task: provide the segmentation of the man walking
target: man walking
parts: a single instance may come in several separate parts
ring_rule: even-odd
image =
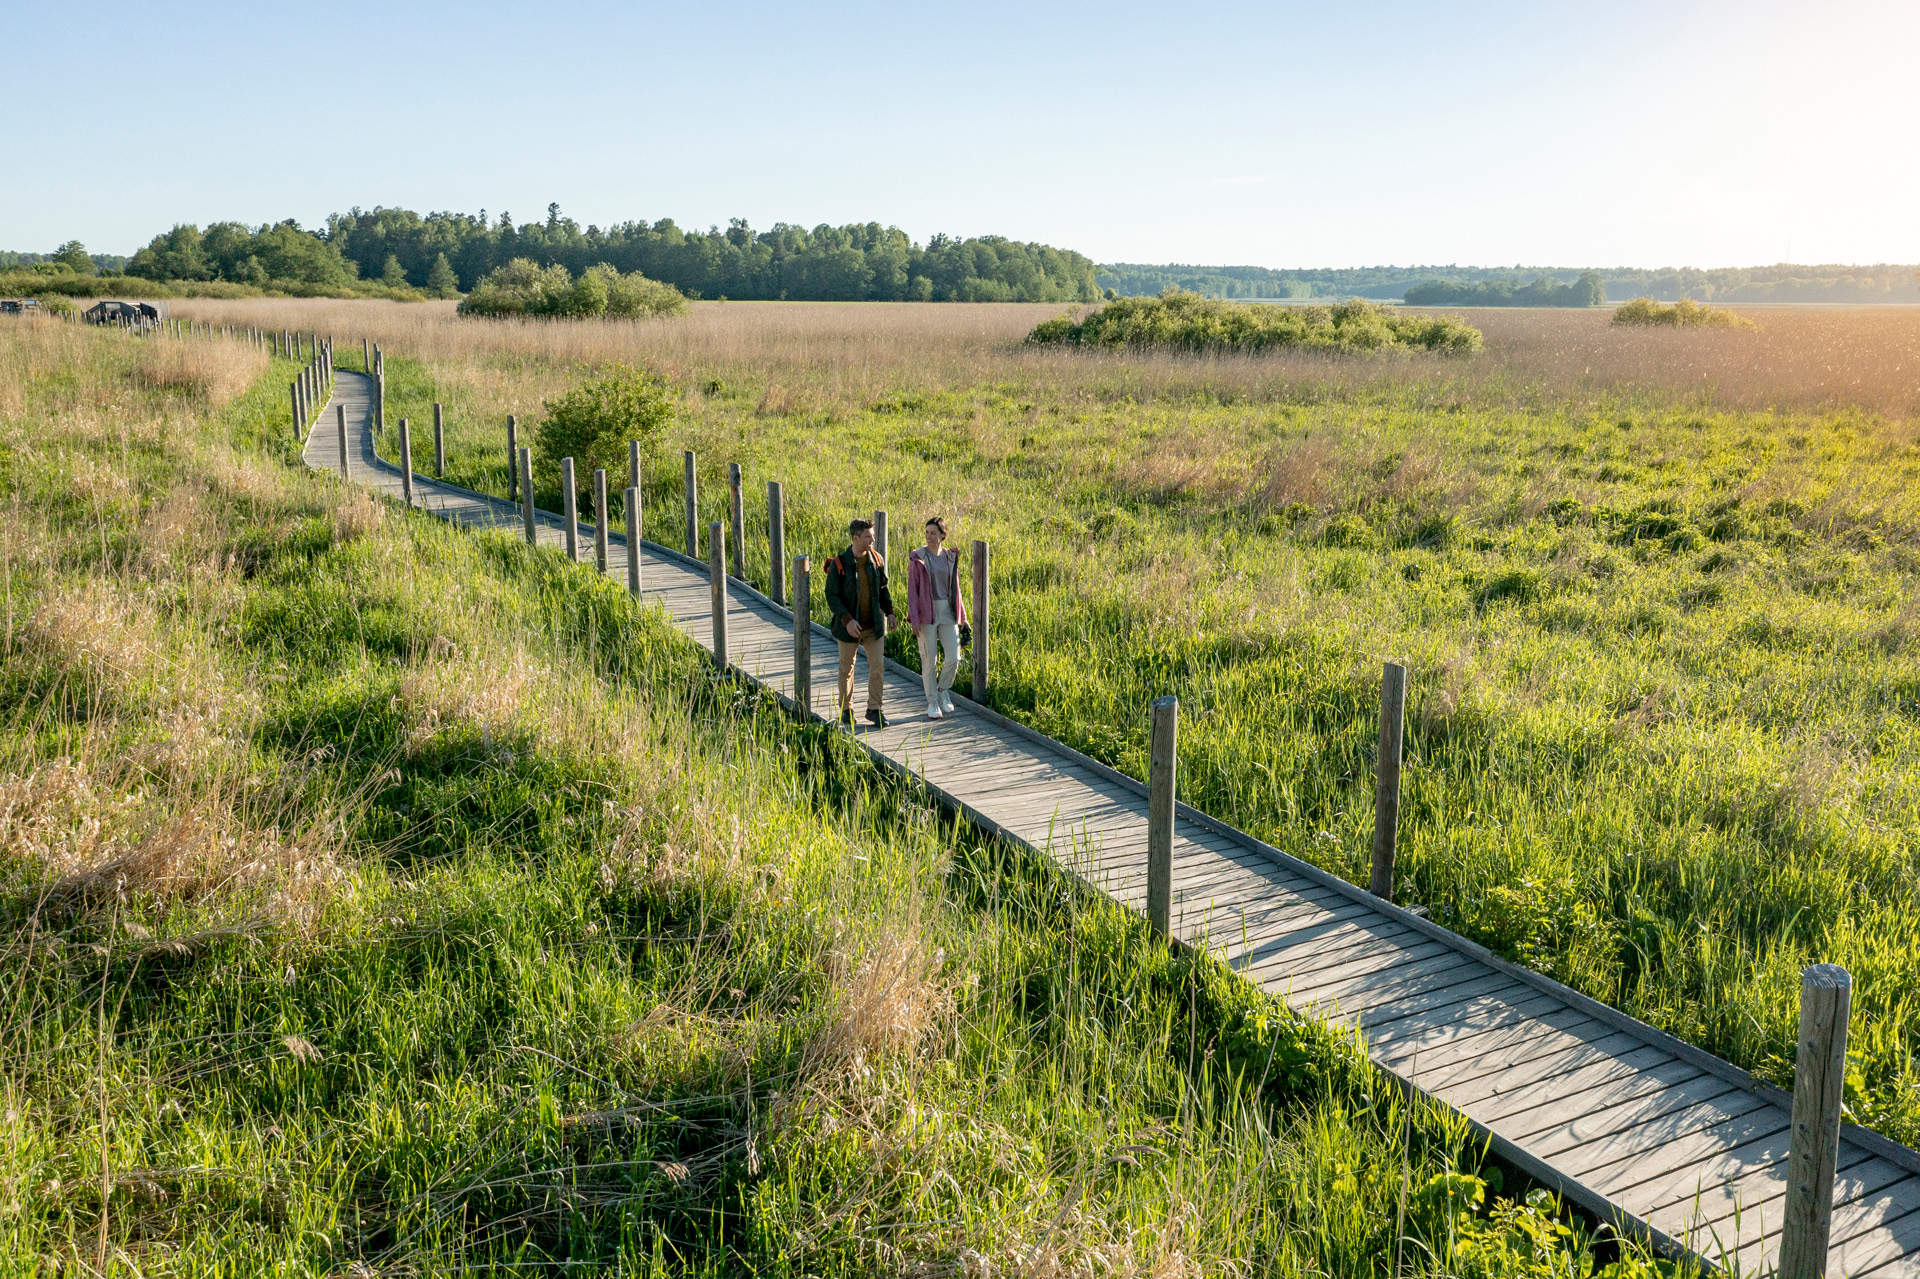
[[[873,524],[868,519],[853,519],[849,526],[851,547],[827,562],[826,596],[833,614],[831,630],[839,645],[839,700],[842,724],[852,725],[853,674],[856,652],[864,649],[868,678],[866,719],[877,728],[889,724],[882,711],[885,671],[883,643],[886,623],[891,621],[894,613],[888,588],[885,565],[873,547]]]

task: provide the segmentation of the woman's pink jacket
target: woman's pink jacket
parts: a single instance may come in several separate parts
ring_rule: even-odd
[[[910,626],[932,625],[935,620],[935,607],[927,547],[915,547],[909,557],[909,597],[908,620]],[[944,548],[942,554],[955,560],[955,615],[957,624],[968,625],[969,619],[959,573],[958,552],[950,548]]]

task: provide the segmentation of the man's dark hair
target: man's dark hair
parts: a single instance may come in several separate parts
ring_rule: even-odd
[[[851,520],[848,529],[849,535],[855,535],[873,528],[873,521],[863,518],[856,518]]]

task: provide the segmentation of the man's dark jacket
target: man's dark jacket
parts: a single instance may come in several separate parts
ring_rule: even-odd
[[[842,642],[857,642],[846,628],[846,622],[857,615],[859,586],[857,575],[856,557],[850,547],[826,562],[826,596],[833,615],[831,629],[836,639]],[[883,618],[893,614],[885,567],[875,554],[869,562],[872,576],[871,599],[878,632],[884,635]],[[873,633],[863,625],[863,632]]]

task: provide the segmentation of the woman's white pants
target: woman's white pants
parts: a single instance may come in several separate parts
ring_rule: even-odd
[[[959,664],[959,643],[954,609],[951,601],[935,600],[935,623],[915,627],[920,653],[924,688],[929,705],[935,702],[939,693],[952,688]],[[937,650],[944,650],[944,661],[937,661]]]

